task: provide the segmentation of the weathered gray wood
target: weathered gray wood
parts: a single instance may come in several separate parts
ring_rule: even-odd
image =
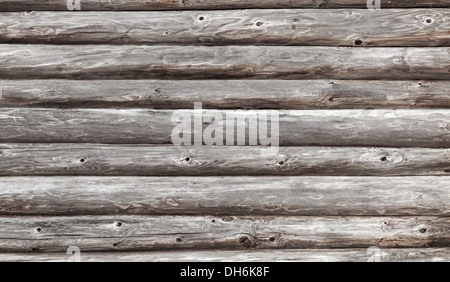
[[[220,1],[214,0],[181,0],[177,1],[169,0],[154,0],[150,1],[142,0],[81,0],[81,10],[88,11],[117,10],[163,10],[214,9],[231,9],[254,8],[363,8],[367,8],[366,1],[356,0],[224,0]],[[0,11],[17,11],[40,10],[67,10],[67,0],[0,0]],[[422,7],[427,8],[450,7],[450,2],[446,0],[381,0],[381,8],[408,7]]]
[[[70,45],[0,45],[0,79],[64,78],[85,79],[101,79],[112,78],[116,79],[161,78],[205,78],[265,78],[310,79],[330,78],[335,79],[417,79],[450,80],[449,62],[450,58],[450,47],[420,48],[374,48],[277,46],[158,46]]]
[[[95,108],[122,107],[142,107],[158,109],[193,109],[194,102],[202,101],[204,109],[232,109],[236,108],[255,109],[324,109],[379,108],[450,108],[450,81],[417,81],[321,80],[170,80],[99,80],[89,81],[67,80],[1,80],[0,85],[0,107],[91,107]]]
[[[314,110],[309,111],[279,111],[279,145],[284,146],[381,146],[392,147],[448,147],[450,140],[450,119],[449,110]],[[171,123],[173,110],[115,109],[67,109],[3,108],[0,112],[0,124],[1,128],[0,143],[76,143],[137,144],[172,144],[171,135],[177,123]],[[250,132],[257,132],[254,123],[248,125],[248,119],[241,118],[258,115],[268,116],[268,111],[224,111],[204,110],[203,115],[220,114],[225,118],[227,113],[239,117],[236,123],[240,127],[247,126],[246,135]],[[194,116],[195,110],[180,110],[179,115]],[[226,129],[224,129],[224,144],[228,145],[225,139]],[[212,123],[203,122],[204,128]],[[192,133],[197,133],[200,129],[194,129]],[[234,131],[235,138],[238,133]]]
[[[331,215],[391,216],[398,215],[429,215],[450,216],[450,204],[449,177],[339,177],[323,176],[320,177],[131,177],[0,177],[0,215],[7,215],[134,215],[202,215],[206,214],[221,215],[300,215],[304,216]]]
[[[265,262],[269,261],[282,262],[393,262],[446,262],[450,261],[450,250],[447,248],[404,248],[395,249],[389,248],[378,249],[374,248],[370,249],[365,249],[354,248],[350,249],[313,249],[255,250],[208,250],[192,251],[188,250],[178,251],[127,252],[80,252],[80,261],[83,262]],[[65,262],[74,255],[63,252],[56,253],[0,253],[0,262]]]
[[[260,217],[167,216],[79,216],[75,217],[0,217],[0,225],[2,229],[0,236],[0,252],[44,251],[65,252],[69,246],[78,246],[81,251],[130,250],[194,249],[221,248],[231,249],[294,248],[361,248],[376,246],[381,248],[394,247],[439,247],[448,246],[450,241],[450,218],[442,217]]]
[[[369,175],[373,176],[438,175],[450,175],[450,161],[448,149],[410,148],[318,147],[281,147],[276,155],[262,154],[259,149],[251,146],[212,147],[180,146],[115,145],[77,144],[0,144],[0,176],[51,176],[55,175],[116,176],[234,176],[247,175],[259,176],[270,175]]]
[[[304,10],[290,9],[288,10],[245,10],[166,12],[98,12],[94,14],[90,12],[43,12],[3,13],[0,25],[0,43],[74,44],[198,44],[217,45],[232,44],[338,46],[450,46],[450,11],[445,9],[384,9],[375,12],[367,9],[351,10]]]

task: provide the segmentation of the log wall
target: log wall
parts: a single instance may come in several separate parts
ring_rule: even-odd
[[[372,261],[371,247],[380,248],[379,261],[450,261],[450,0],[409,0],[381,1],[381,10],[367,9],[366,1],[346,0],[245,0],[119,1],[81,0],[80,6],[68,6],[66,0],[0,0],[0,261],[66,261],[69,246],[80,248],[82,261]],[[245,144],[227,143],[227,132],[218,138],[225,146],[207,146],[203,143],[180,146],[172,144],[173,114],[181,113],[195,120],[199,115],[193,105],[201,101],[204,115],[245,117],[276,113],[279,118],[279,147],[271,154],[264,154],[260,143],[250,146],[250,131],[258,129],[247,119],[237,119],[237,125],[246,126]],[[201,134],[211,121],[192,128],[192,134]],[[230,138],[239,140],[239,131],[233,131]]]

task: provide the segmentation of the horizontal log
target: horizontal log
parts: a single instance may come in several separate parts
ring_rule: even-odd
[[[0,79],[54,79],[58,78],[87,79],[125,79],[172,78],[176,79],[189,78],[193,79],[232,78],[255,78],[314,79],[326,78],[339,79],[387,79],[391,80],[412,79],[450,80],[450,74],[447,63],[450,59],[450,48],[446,47],[372,48],[289,46],[161,46],[69,45],[15,45],[5,44],[0,46]]]
[[[0,225],[2,229],[0,236],[0,252],[25,252],[32,251],[55,252],[65,252],[69,246],[77,246],[82,252],[89,251],[131,250],[196,249],[231,249],[328,248],[367,248],[371,246],[377,246],[381,248],[396,247],[439,247],[448,246],[450,241],[450,218],[427,217],[256,217],[172,216],[79,216],[75,217],[0,217]]]
[[[306,177],[302,177],[105,177],[0,177],[0,215],[171,215],[202,215],[206,214],[221,215],[250,215],[261,216],[268,215],[311,216],[350,215],[373,216],[401,216],[429,215],[450,216],[450,193],[448,189],[450,182],[449,177]]]
[[[88,81],[67,80],[1,80],[0,84],[1,90],[0,107],[81,107],[85,108],[134,107],[141,107],[159,109],[193,109],[194,102],[202,101],[204,109],[292,109],[296,110],[323,109],[420,108],[450,108],[450,81],[394,81],[342,80],[191,80],[101,80]]]
[[[94,14],[90,12],[42,12],[4,13],[0,25],[0,43],[67,44],[162,44],[192,44],[215,45],[238,44],[280,45],[343,46],[450,46],[450,20],[450,11],[443,9],[384,9],[375,12],[367,9],[351,10],[306,10],[291,9],[287,10],[237,10],[169,12],[98,12]]]
[[[0,144],[0,176],[50,176],[61,175],[108,176],[247,176],[283,175],[287,176],[310,175],[396,176],[417,175],[450,175],[450,161],[448,149],[412,148],[318,147],[280,147],[277,154],[261,154],[260,149],[252,146],[232,146],[228,147],[218,146],[173,146],[70,144]]]
[[[98,0],[82,0],[80,9],[84,11],[97,11],[112,10],[116,11],[155,10],[186,10],[193,9],[197,10],[204,9],[208,10],[213,9],[232,9],[255,8],[363,8],[367,8],[366,1],[356,0],[274,0],[224,0],[220,1],[212,0],[184,0],[180,1],[164,0],[154,0],[150,1],[140,0],[116,0],[112,1]],[[67,0],[42,0],[38,1],[32,0],[0,0],[0,11],[15,11],[46,10],[61,11],[68,10],[67,4]],[[405,7],[412,8],[416,7],[433,8],[440,8],[450,7],[450,2],[446,0],[398,0],[394,1],[386,0],[381,0],[381,8],[388,8]]]
[[[69,260],[79,259],[82,262],[265,262],[269,261],[280,262],[446,262],[450,260],[450,250],[446,248],[401,248],[397,249],[387,248],[379,249],[373,247],[370,249],[361,249],[357,248],[349,249],[299,249],[269,250],[207,250],[193,251],[189,250],[177,251],[128,252],[82,252],[73,254],[64,252],[54,253],[0,253],[0,262],[65,262]]]
[[[252,111],[178,110],[174,116],[174,110],[114,109],[68,109],[2,108],[0,116],[1,133],[0,142],[5,143],[87,143],[126,144],[172,144],[171,136],[176,126],[180,126],[180,122],[172,122],[172,117],[180,117],[193,122],[200,119],[200,112],[204,117],[215,114],[219,121],[221,116],[225,122],[235,120],[238,128],[247,128],[244,133],[233,129],[233,133],[224,126],[223,145],[236,145],[236,138],[245,134],[248,140],[249,133],[258,134],[256,126],[264,124],[261,118],[257,125],[253,122],[249,123],[248,117],[265,117],[279,114],[279,122],[274,121],[274,127],[279,126],[279,139],[275,131],[270,144],[275,147],[278,140],[281,146],[374,146],[397,147],[448,147],[450,140],[450,119],[449,110],[333,110],[289,111]],[[191,132],[201,138],[203,134],[200,123]],[[226,133],[234,137],[234,142],[226,141]],[[215,126],[213,122],[203,122],[203,127]],[[193,144],[192,137],[185,145]]]

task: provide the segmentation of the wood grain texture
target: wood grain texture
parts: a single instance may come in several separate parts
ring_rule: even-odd
[[[323,176],[319,177],[129,177],[0,177],[0,215],[9,215],[169,215],[253,215],[257,216],[274,215],[328,216],[332,215],[391,216],[401,215],[406,216],[425,215],[450,216],[450,206],[449,177],[340,177]]]
[[[140,250],[223,249],[237,249],[322,248],[364,248],[376,245],[381,248],[396,247],[441,247],[450,245],[450,218],[440,217],[251,217],[178,216],[79,216],[75,217],[0,217],[1,232],[0,252],[26,252],[30,251],[65,252],[69,246],[77,246],[82,251]]]
[[[269,261],[280,262],[371,262],[375,261],[384,262],[446,262],[450,261],[450,250],[446,248],[401,248],[397,249],[387,248],[380,249],[379,253],[372,254],[371,249],[352,248],[352,249],[311,249],[257,250],[205,250],[193,251],[189,250],[173,251],[129,252],[81,252],[80,257],[81,262],[240,262],[265,262]],[[58,253],[0,253],[0,262],[66,262],[71,256],[62,251]]]
[[[154,0],[150,1],[142,0],[81,0],[81,10],[87,11],[91,10],[96,11],[112,10],[116,11],[153,10],[176,10],[203,9],[207,10],[214,9],[232,9],[255,8],[360,8],[367,9],[366,1],[356,0],[254,0],[224,0],[220,1],[212,0]],[[17,11],[44,10],[62,11],[67,10],[66,0],[42,0],[38,1],[32,0],[0,0],[0,11]],[[381,0],[381,8],[395,8],[402,7],[413,8],[417,7],[432,8],[443,8],[450,7],[450,1],[446,0]]]
[[[345,46],[450,46],[450,11],[443,9],[384,9],[375,12],[367,9],[353,10],[309,10],[289,9],[279,10],[187,11],[182,13],[178,12],[122,12],[118,13],[104,12],[41,12],[3,13],[0,25],[0,43],[67,44],[196,44],[209,45],[242,44],[273,45]]]
[[[157,109],[192,109],[195,102],[201,101],[204,109],[290,109],[297,110],[320,109],[420,108],[450,108],[450,81],[411,81],[327,80],[184,80],[101,80],[88,81],[68,80],[1,80],[0,85],[0,107],[61,107],[65,108],[74,107],[92,108],[129,107],[141,107]]]
[[[279,145],[284,146],[366,146],[447,148],[450,141],[450,116],[447,110],[309,110],[307,111],[279,111]],[[115,109],[77,109],[3,108],[0,115],[1,134],[0,142],[7,143],[94,143],[117,144],[172,144],[171,135],[174,128],[180,123],[171,123],[173,110]],[[239,117],[236,123],[240,128],[247,127],[246,136],[250,131],[256,132],[255,124],[248,124],[248,119],[242,118],[251,115],[267,116],[269,111],[224,111],[204,110],[202,115],[220,114],[228,120],[232,120],[231,116]],[[180,110],[176,114],[193,117],[200,114],[193,110]],[[224,144],[233,146],[225,140],[226,129],[224,129]],[[207,127],[212,122],[204,122],[202,126]],[[199,132],[200,128],[192,129],[193,133]],[[234,131],[235,138],[238,133]]]
[[[260,149],[250,146],[232,146],[228,147],[218,146],[172,146],[122,145],[72,144],[0,144],[0,176],[51,176],[60,175],[109,176],[263,176],[334,175],[374,176],[441,175],[450,175],[450,154],[448,149],[413,148],[317,147],[280,147],[277,154],[261,154]]]
[[[121,1],[82,0],[81,11],[69,12],[65,0],[0,0],[0,190],[0,261],[65,261],[68,246],[79,246],[84,261],[192,261],[201,257],[203,261],[365,261],[373,259],[384,261],[450,261],[450,227],[449,156],[450,132],[449,98],[450,60],[450,1],[384,0],[380,11],[367,11],[365,1],[353,0],[235,1],[189,0]],[[193,103],[204,101],[205,113],[241,116],[267,113],[266,109],[280,109],[280,148],[275,154],[262,154],[261,147],[243,146],[212,147],[172,146],[170,136],[176,124],[170,121],[175,109],[193,109]],[[379,257],[371,257],[370,246],[381,247]],[[193,115],[193,110],[184,110],[185,115]]]
[[[333,79],[386,79],[390,80],[415,79],[450,80],[450,71],[448,63],[450,59],[450,48],[445,47],[373,48],[286,46],[158,46],[70,45],[15,45],[5,44],[0,46],[0,79],[54,79],[58,78],[87,79],[107,79],[172,78],[176,79],[189,78],[193,79],[232,78],[255,78],[314,79],[326,78]]]

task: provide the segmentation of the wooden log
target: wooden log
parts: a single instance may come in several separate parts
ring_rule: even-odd
[[[450,47],[420,48],[375,48],[275,46],[154,46],[76,45],[15,45],[5,44],[0,46],[0,79],[54,79],[58,78],[87,79],[107,79],[172,78],[176,79],[189,78],[193,79],[232,78],[255,78],[314,79],[326,78],[339,79],[387,79],[391,80],[412,79],[450,80],[448,65],[450,58]]]
[[[450,259],[450,250],[447,248],[404,248],[394,249],[390,248],[376,249],[377,248],[367,249],[354,248],[350,249],[313,249],[255,250],[207,250],[193,251],[189,250],[179,251],[126,252],[80,252],[79,258],[81,262],[265,262],[269,261],[280,262],[448,262]],[[65,262],[74,257],[71,253],[60,252],[58,253],[0,253],[0,262]]]
[[[404,216],[425,215],[450,216],[450,193],[448,189],[450,182],[449,177],[340,177],[322,176],[319,177],[139,177],[0,177],[0,215],[7,215],[202,215],[206,214],[221,215],[246,215],[263,216],[267,215],[312,216],[348,216],[352,215],[369,216]]]
[[[295,9],[275,10],[239,10],[168,12],[99,12],[94,15],[90,12],[42,12],[4,13],[0,25],[0,43],[67,44],[162,44],[191,44],[216,45],[239,44],[278,45],[342,46],[450,46],[450,11],[443,9],[384,9],[375,12],[367,9],[351,10],[299,10]]]
[[[292,109],[297,110],[320,109],[422,108],[450,108],[450,83],[446,81],[417,81],[321,80],[201,80],[99,80],[89,81],[67,80],[1,80],[0,85],[0,107],[81,107],[85,108],[134,107],[141,107],[159,109],[193,109],[194,102],[202,101],[204,109]]]
[[[278,111],[279,121],[273,124],[279,126],[279,138],[275,134],[270,145],[275,146],[278,138],[280,146],[366,146],[447,148],[450,141],[449,125],[450,117],[449,110],[312,110],[310,111]],[[1,131],[0,142],[5,143],[94,143],[117,144],[172,144],[171,134],[179,123],[171,122],[174,110],[115,109],[66,109],[2,108],[0,116]],[[235,120],[238,128],[248,128],[244,131],[247,140],[250,132],[255,133],[257,124],[248,122],[247,117],[266,117],[274,113],[266,111],[221,111],[207,110],[203,111],[187,110],[178,110],[174,116],[198,119],[201,111],[206,116],[215,114],[227,121]],[[229,136],[234,136],[234,142],[226,142],[227,129],[224,125],[223,145],[236,145],[236,138],[244,135],[236,130],[228,131]],[[201,124],[192,130],[193,134],[202,137]],[[203,127],[211,126],[213,122],[204,122]],[[191,146],[194,140],[191,135]],[[263,124],[261,119],[258,124]]]
[[[232,146],[228,147],[218,146],[163,146],[72,144],[0,144],[0,176],[53,176],[57,175],[112,176],[254,176],[284,175],[288,176],[311,175],[395,176],[418,175],[427,176],[450,175],[450,161],[448,149],[410,148],[320,147],[281,147],[275,155],[261,154],[259,149],[252,146]]]
[[[75,217],[0,217],[1,232],[0,252],[26,252],[31,251],[54,252],[65,252],[69,246],[77,246],[82,252],[89,251],[133,250],[196,249],[248,249],[311,248],[367,248],[371,246],[377,246],[381,248],[400,247],[439,247],[448,246],[450,239],[450,218],[444,217],[330,217],[251,217],[178,216],[79,216]]]
[[[154,0],[150,1],[142,0],[82,0],[80,8],[84,11],[98,11],[111,10],[118,11],[173,10],[230,9],[259,8],[363,8],[367,8],[366,1],[356,0],[275,0],[224,0],[220,1],[210,0],[182,0],[178,1],[166,0]],[[32,0],[0,0],[0,11],[19,11],[42,10],[63,11],[68,9],[67,4],[67,0],[42,0],[38,1]],[[398,0],[394,1],[386,0],[381,0],[381,9],[390,8],[416,8],[420,7],[427,8],[443,8],[450,7],[450,2],[446,0]]]

